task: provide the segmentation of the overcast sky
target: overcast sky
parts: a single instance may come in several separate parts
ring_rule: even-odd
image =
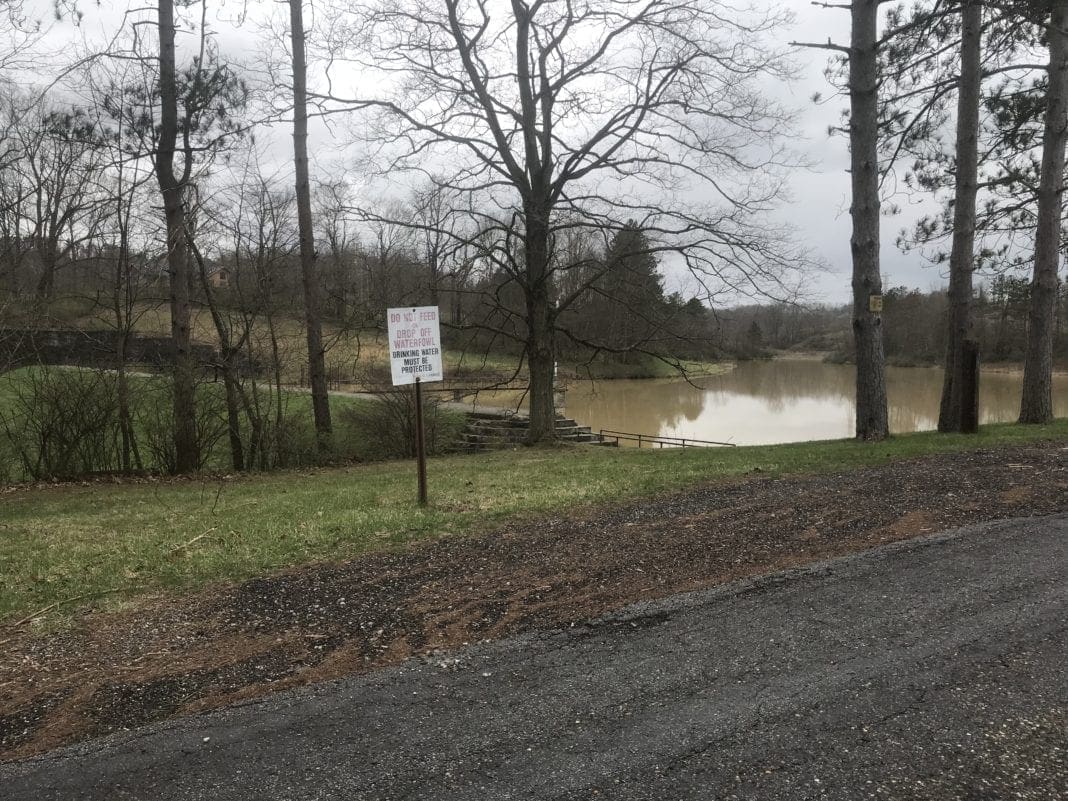
[[[804,50],[796,56],[802,72],[801,83],[791,88],[789,98],[801,114],[802,149],[816,166],[811,172],[795,177],[794,198],[786,211],[787,217],[825,260],[833,272],[817,279],[821,294],[829,301],[847,301],[850,297],[850,237],[848,153],[846,138],[842,135],[828,136],[827,127],[839,121],[839,112],[847,106],[846,97],[831,97],[833,89],[823,75],[830,53],[823,50]],[[900,230],[935,208],[929,201],[899,196],[893,199],[901,208],[901,214],[883,217],[881,254],[885,288],[903,285],[925,290],[942,286],[947,283],[941,267],[932,265],[916,252],[902,254],[894,243]],[[790,38],[797,41],[849,43],[849,11],[816,7],[807,0],[783,0],[796,14],[796,24]],[[809,99],[816,92],[822,93],[826,102],[817,106]]]
[[[799,112],[799,138],[795,145],[813,166],[810,170],[797,173],[792,183],[793,198],[782,210],[783,217],[798,229],[798,234],[828,266],[828,272],[815,277],[811,284],[811,294],[827,302],[845,302],[850,298],[849,201],[848,151],[845,136],[828,136],[828,126],[837,122],[847,98],[835,96],[823,74],[828,58],[827,50],[801,50],[796,57],[801,77],[795,85],[769,85],[768,92]],[[928,264],[919,253],[902,254],[894,244],[898,232],[934,207],[928,202],[899,197],[894,200],[904,208],[901,214],[882,218],[882,269],[887,287],[904,285],[924,290],[945,285],[942,269]],[[783,40],[848,42],[849,12],[813,6],[808,0],[782,0],[796,14],[796,26],[783,32]],[[79,33],[67,22],[57,23],[50,40],[58,43],[83,36],[100,37],[116,26],[126,5],[118,0],[103,0],[102,5],[85,4],[86,18]],[[318,148],[313,141],[313,153],[318,151],[321,168],[336,163],[337,151],[330,147],[320,130]],[[224,33],[223,49],[242,46],[243,34]],[[290,140],[284,134],[277,136],[279,158],[285,158]],[[225,16],[232,16],[241,3],[221,3]],[[816,91],[824,95],[825,102],[816,105],[810,98]],[[34,0],[47,12],[52,0]],[[226,26],[217,20],[212,26],[221,32]]]

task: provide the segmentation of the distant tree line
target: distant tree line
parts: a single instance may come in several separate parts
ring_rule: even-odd
[[[720,341],[733,353],[742,357],[757,358],[768,357],[780,351],[823,354],[828,360],[853,363],[855,359],[850,332],[850,307],[827,305],[810,306],[777,304],[733,308],[720,314]],[[884,291],[882,317],[884,350],[888,364],[903,366],[930,366],[940,364],[944,356],[949,296],[947,289],[924,291],[899,285]],[[1028,346],[1027,326],[1031,284],[1027,278],[1009,275],[997,275],[976,287],[973,300],[975,318],[973,334],[984,363],[1011,363],[1022,365]],[[1057,325],[1053,342],[1053,362],[1061,367],[1068,366],[1068,288],[1063,284],[1059,287]]]

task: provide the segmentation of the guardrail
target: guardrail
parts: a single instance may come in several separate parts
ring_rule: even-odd
[[[736,443],[703,440],[699,439],[649,435],[645,434],[615,431],[601,429],[598,434],[603,443],[608,439],[614,440],[614,444],[618,446],[621,441],[630,441],[637,442],[637,447],[641,448],[645,445],[664,447],[736,447]]]

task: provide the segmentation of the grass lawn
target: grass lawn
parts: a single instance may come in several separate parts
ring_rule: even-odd
[[[637,497],[757,470],[772,474],[844,470],[930,453],[1049,440],[1068,442],[1068,419],[1046,426],[988,425],[975,437],[926,433],[902,435],[880,444],[860,444],[851,440],[727,449],[648,450],[583,447],[520,450],[486,455],[441,457],[429,461],[430,508],[420,509],[415,502],[415,474],[412,462],[383,463],[344,468],[244,476],[11,488],[0,492],[0,619],[11,623],[55,603],[48,617],[52,621],[85,604],[115,606],[142,594],[179,591],[219,581],[237,580],[277,569],[322,560],[344,559],[368,550],[396,547],[421,538],[486,531],[509,520],[529,518],[582,505]]]

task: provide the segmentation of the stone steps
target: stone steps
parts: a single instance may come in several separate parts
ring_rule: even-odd
[[[476,451],[516,447],[525,440],[529,427],[529,418],[520,415],[496,414],[481,412],[468,413],[468,423],[461,435],[462,446],[465,450]],[[602,444],[598,435],[593,433],[590,427],[581,425],[571,418],[558,417],[555,426],[557,438],[563,441],[579,443]]]

